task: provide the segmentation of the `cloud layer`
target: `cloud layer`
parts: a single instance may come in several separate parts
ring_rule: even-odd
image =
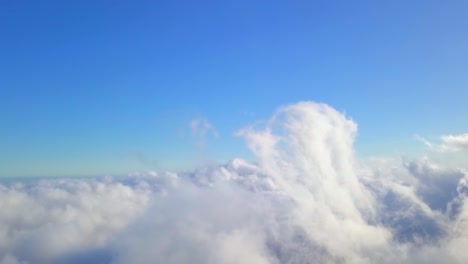
[[[465,248],[468,243],[468,176],[463,169],[444,167],[426,159],[405,161],[398,165],[384,160],[363,165],[354,158],[353,144],[357,129],[356,123],[328,105],[309,102],[301,102],[278,109],[262,127],[246,127],[235,134],[243,138],[256,157],[254,164],[237,158],[224,165],[203,168],[183,173],[136,173],[124,178],[72,179],[43,180],[19,183],[0,185],[0,263],[289,263],[468,263],[468,254]],[[446,145],[460,145],[458,140],[447,139]]]

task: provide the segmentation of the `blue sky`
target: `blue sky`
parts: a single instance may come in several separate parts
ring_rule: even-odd
[[[468,91],[468,22],[467,1],[241,1],[128,1],[4,1],[0,6],[0,177],[124,174],[134,170],[161,169],[179,170],[207,162],[223,162],[238,156],[250,157],[241,139],[231,136],[237,129],[268,117],[279,106],[304,100],[324,102],[352,117],[360,125],[356,148],[360,156],[398,155],[423,151],[423,147],[413,136],[419,134],[429,139],[435,139],[444,134],[458,134],[468,131],[466,119]],[[214,126],[220,136],[203,139],[192,136],[189,124],[193,119],[206,120]]]

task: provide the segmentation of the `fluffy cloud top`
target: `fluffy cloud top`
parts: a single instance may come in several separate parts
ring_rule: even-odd
[[[418,140],[422,142],[430,148],[437,151],[444,152],[461,152],[468,151],[468,133],[463,133],[465,134],[453,135],[447,135],[441,136],[441,141],[443,142],[439,145],[434,144],[427,140],[419,136],[416,136]]]
[[[443,149],[447,150],[448,151],[468,151],[468,133],[464,133],[466,134],[454,135],[450,135],[442,136],[441,138],[443,142]]]
[[[343,114],[324,104],[302,102],[279,109],[262,127],[248,127],[238,131],[257,158],[254,164],[237,158],[227,164],[183,173],[136,173],[124,178],[42,180],[0,185],[0,263],[260,263],[468,263],[468,254],[465,248],[468,243],[468,176],[464,170],[440,166],[426,159],[403,162],[398,167],[384,161],[363,166],[354,159],[353,144],[358,125]],[[459,141],[448,139],[444,144],[452,144],[463,145]]]

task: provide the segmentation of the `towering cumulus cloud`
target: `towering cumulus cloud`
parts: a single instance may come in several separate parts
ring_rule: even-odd
[[[264,263],[468,263],[468,254],[465,248],[468,243],[468,176],[463,169],[444,167],[426,159],[405,161],[398,165],[391,161],[382,160],[364,165],[354,159],[353,144],[358,126],[343,114],[324,104],[302,102],[281,108],[268,120],[260,126],[245,127],[235,133],[244,138],[257,160],[251,163],[238,158],[224,165],[203,168],[183,173],[136,173],[123,178],[81,179],[63,179],[4,184],[0,188],[0,263]]]
[[[315,244],[320,247],[326,256],[338,260],[353,262],[365,262],[371,255],[378,254],[391,237],[389,232],[375,223],[374,202],[372,196],[359,181],[356,173],[352,147],[357,127],[355,123],[327,105],[311,103],[298,103],[279,110],[268,123],[266,128],[258,131],[247,129],[240,132],[247,140],[248,144],[258,157],[259,168],[272,179],[279,191],[291,200],[292,204],[288,208],[289,224],[300,230],[308,238],[310,245]]]

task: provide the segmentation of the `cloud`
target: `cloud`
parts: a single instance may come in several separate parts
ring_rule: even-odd
[[[219,134],[213,125],[204,118],[197,118],[190,121],[189,125],[191,133],[192,136],[198,138],[204,138],[210,134],[214,137],[218,137],[220,135]]]
[[[454,151],[452,152],[461,151],[468,151],[468,133],[464,133],[466,134],[454,135],[450,135],[442,136],[441,138],[443,143],[442,148],[443,149],[447,151]]]
[[[3,261],[7,263],[14,258],[27,263],[51,263],[54,259],[75,251],[86,251],[104,246],[107,240],[117,231],[125,227],[129,220],[141,210],[148,199],[147,193],[142,189],[129,187],[118,183],[78,180],[59,180],[57,181],[40,181],[33,184],[20,184],[7,187],[2,186],[0,203],[3,212],[0,217],[0,254],[4,256]]]
[[[285,107],[276,112],[272,119],[268,123],[267,127],[261,130],[248,129],[240,131],[239,135],[244,136],[252,150],[256,153],[261,170],[271,177],[282,193],[290,198],[294,203],[291,220],[312,242],[319,245],[334,258],[338,260],[344,258],[354,262],[366,261],[366,257],[358,251],[376,252],[391,238],[390,233],[376,225],[367,224],[374,217],[372,196],[361,184],[354,170],[355,164],[352,147],[357,128],[356,124],[337,111],[326,105],[307,102],[302,102],[297,104]],[[365,236],[366,240],[358,239]]]
[[[155,261],[162,263],[372,263],[467,263],[468,257],[465,247],[468,242],[468,177],[464,169],[445,167],[426,158],[399,162],[381,159],[363,164],[355,159],[353,145],[357,131],[357,123],[324,103],[300,102],[278,109],[263,126],[245,127],[237,132],[256,156],[255,163],[238,158],[224,165],[211,166],[181,173],[135,172],[124,178],[70,179],[39,180],[0,185],[0,263],[151,263]],[[208,122],[196,121],[193,126],[198,136],[206,136],[213,128]]]
[[[432,150],[443,152],[463,152],[468,151],[468,133],[463,133],[465,134],[453,135],[447,135],[441,136],[441,139],[442,143],[438,145],[432,143],[424,138],[417,135],[416,138],[431,149]]]

